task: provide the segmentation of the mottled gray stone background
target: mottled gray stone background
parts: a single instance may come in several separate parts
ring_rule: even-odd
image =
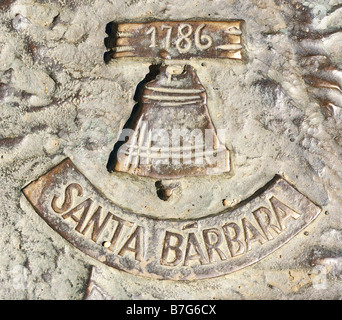
[[[341,241],[342,173],[341,166],[342,90],[342,0],[287,1],[283,0],[77,0],[0,0],[0,243],[0,299],[84,299],[91,278],[100,290],[89,298],[144,299],[337,299],[341,297],[342,256]],[[233,205],[248,197],[278,174],[296,186],[298,190],[323,208],[322,213],[310,226],[282,248],[253,266],[220,278],[190,282],[154,281],[130,275],[108,267],[77,250],[49,227],[38,215],[23,196],[21,189],[62,161],[68,156],[75,164],[104,195],[118,205],[138,213],[157,217],[194,218],[217,213],[224,209],[223,204]],[[189,19],[244,19],[246,31],[244,37],[247,55],[245,62],[228,60],[195,60],[191,62],[207,91],[209,112],[217,129],[226,128],[228,133],[225,142],[232,155],[233,176],[181,178],[181,186],[168,201],[161,201],[157,196],[153,180],[121,174],[108,174],[106,163],[121,130],[131,113],[136,86],[147,74],[152,60],[118,60],[106,65],[103,58],[106,49],[104,43],[106,24],[111,21],[126,22],[154,19],[182,20]]]

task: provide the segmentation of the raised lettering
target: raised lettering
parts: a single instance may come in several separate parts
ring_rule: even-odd
[[[272,215],[270,210],[264,207],[261,207],[253,212],[254,217],[268,240],[270,240],[274,239],[273,235],[271,234],[270,230],[272,230],[278,234],[282,231],[278,227],[273,224],[271,224],[271,219]]]
[[[61,207],[60,208],[57,204],[58,198],[57,196],[54,196],[51,204],[52,209],[57,213],[63,213],[70,209],[72,205],[72,194],[73,190],[76,190],[78,196],[82,196],[83,192],[83,191],[82,187],[78,184],[76,183],[72,183],[66,188],[65,192],[64,201]]]
[[[151,43],[149,47],[153,48],[156,47],[156,28],[157,27],[153,26],[145,33],[149,35],[150,33],[151,35]]]
[[[88,198],[88,199],[84,201],[68,212],[62,215],[63,218],[66,219],[70,217],[71,218],[76,222],[78,223],[75,229],[76,231],[81,232],[82,227],[84,222],[85,221],[89,211],[90,206],[92,205],[93,201],[92,199]],[[74,214],[78,212],[82,212],[80,217],[78,217],[75,215]]]
[[[252,225],[250,221],[249,222],[246,218],[242,218],[242,223],[244,232],[247,251],[251,250],[251,245],[253,242],[258,241],[262,244],[266,242],[266,240],[256,228]]]
[[[202,231],[204,241],[207,251],[209,259],[209,262],[212,263],[216,261],[214,257],[214,253],[216,252],[222,261],[228,259],[219,247],[222,243],[222,239],[221,234],[219,230],[215,228],[210,228],[212,229],[207,229]],[[213,242],[211,241],[212,237],[210,236],[214,236],[214,238],[215,238]]]
[[[121,249],[118,254],[123,257],[126,251],[134,252],[135,256],[135,260],[140,261],[142,261],[143,255],[143,238],[142,240],[143,235],[143,231],[142,227],[138,226],[135,230],[125,243]],[[131,246],[130,246],[133,242],[134,244],[135,245]]]
[[[239,240],[240,232],[240,228],[237,224],[233,223],[228,223],[222,227],[228,247],[231,257],[234,257],[242,254],[245,253],[245,246],[243,242]],[[234,236],[231,236],[229,229],[230,228],[234,230]]]
[[[176,266],[181,262],[183,254],[181,249],[180,248],[182,244],[184,239],[182,235],[177,233],[173,233],[168,231],[166,231],[164,241],[163,249],[162,251],[161,264],[167,266]],[[169,256],[170,252],[174,252],[174,259],[170,261],[168,261]],[[171,245],[171,239],[173,238],[177,239],[175,244]]]
[[[111,240],[111,243],[108,249],[112,251],[114,251],[116,245],[120,235],[121,235],[122,230],[124,225],[129,222],[117,217],[114,214],[112,218],[118,222]]]
[[[188,24],[181,24],[178,28],[178,38],[176,42],[176,46],[180,54],[181,53],[186,53],[190,51],[192,46],[192,40],[188,37],[190,37],[193,31],[193,29],[192,25]],[[187,29],[186,33],[184,33],[184,30]],[[181,45],[184,44],[184,46]]]
[[[197,29],[195,32],[195,44],[197,48],[198,49],[202,51],[207,49],[211,47],[213,43],[213,40],[211,36],[207,35],[201,35],[201,31],[205,28],[206,24],[201,24]]]
[[[274,196],[269,199],[269,200],[275,213],[280,226],[282,230],[286,230],[286,224],[289,219],[292,218],[296,220],[300,217],[300,214],[295,211],[280,201],[275,197]]]
[[[163,30],[167,29],[167,32],[165,40],[165,49],[170,49],[171,45],[171,39],[172,31],[173,27],[172,26],[168,26],[162,25],[161,28],[161,30]]]
[[[107,199],[87,180],[73,164],[70,159],[66,159],[58,166],[23,189],[25,196],[42,218],[58,233],[78,249],[110,267],[116,268],[138,275],[162,279],[190,281],[220,276],[234,272],[261,260],[285,244],[301,231],[321,213],[322,209],[300,193],[283,179],[278,176],[251,199],[247,199],[231,210],[227,209],[213,216],[209,215],[189,220],[172,218],[160,219],[140,215],[118,206]],[[145,311],[151,313],[150,309]]]
[[[100,221],[102,213],[102,208],[103,207],[99,206],[88,222],[86,226],[84,228],[81,233],[85,235],[88,230],[93,225],[93,229],[92,233],[91,238],[95,243],[97,241],[101,233],[102,233],[106,226],[109,221],[113,215],[109,211],[107,214],[102,223],[100,225]]]
[[[184,266],[188,266],[189,265],[189,261],[193,260],[197,260],[199,261],[201,265],[207,263],[207,261],[205,257],[198,241],[194,233],[189,233],[188,238],[185,254],[184,262]],[[190,251],[194,251],[194,253],[190,255]]]

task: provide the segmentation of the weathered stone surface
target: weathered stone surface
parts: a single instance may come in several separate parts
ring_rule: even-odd
[[[0,243],[0,299],[228,299],[335,299],[341,297],[341,218],[339,214],[342,203],[341,132],[342,127],[341,60],[341,0],[278,1],[270,0],[215,0],[209,1],[99,0],[90,2],[78,0],[19,0],[0,2],[0,182],[1,186]],[[193,221],[215,217],[223,210],[230,210],[262,188],[276,175],[287,181],[307,199],[323,210],[315,220],[281,247],[257,263],[232,273],[209,279],[183,282],[170,280],[160,281],[120,271],[90,257],[73,246],[50,227],[36,212],[22,192],[23,188],[48,172],[66,158],[70,159],[91,183],[110,203],[137,216],[160,220]],[[167,181],[177,186],[165,202],[157,194],[155,179],[134,176],[124,173],[109,173],[106,167],[110,153],[134,107],[134,96],[137,86],[149,72],[152,61],[145,58],[111,60],[107,65],[104,60],[107,23],[114,21],[123,23],[155,21],[243,20],[246,60],[194,59],[190,62],[206,91],[208,111],[215,128],[227,130],[225,144],[231,155],[231,171],[229,175],[190,177]]]

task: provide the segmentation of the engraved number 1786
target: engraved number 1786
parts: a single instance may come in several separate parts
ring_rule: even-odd
[[[202,34],[202,30],[204,29],[206,25],[201,23],[193,33],[193,27],[189,24],[180,24],[178,27],[178,35],[176,39],[172,42],[172,34],[173,26],[168,26],[162,25],[161,28],[162,31],[166,30],[165,41],[165,49],[170,49],[173,42],[180,53],[188,53],[193,46],[193,41],[197,49],[201,51],[208,49],[212,46],[213,40],[211,36]],[[153,25],[146,33],[147,35],[151,35],[151,43],[149,47],[153,48],[157,46],[157,38],[156,40],[157,28]],[[194,32],[194,41],[191,37]]]

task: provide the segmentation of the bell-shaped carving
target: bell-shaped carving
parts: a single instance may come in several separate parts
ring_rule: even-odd
[[[189,65],[164,65],[159,68],[155,79],[151,80],[147,77],[143,84],[135,107],[129,120],[126,124],[119,139],[114,148],[107,167],[110,172],[117,171],[160,179],[176,179],[182,177],[218,174],[230,171],[229,151],[219,139],[217,131],[212,122],[208,111],[206,91],[200,82],[194,69]]]

